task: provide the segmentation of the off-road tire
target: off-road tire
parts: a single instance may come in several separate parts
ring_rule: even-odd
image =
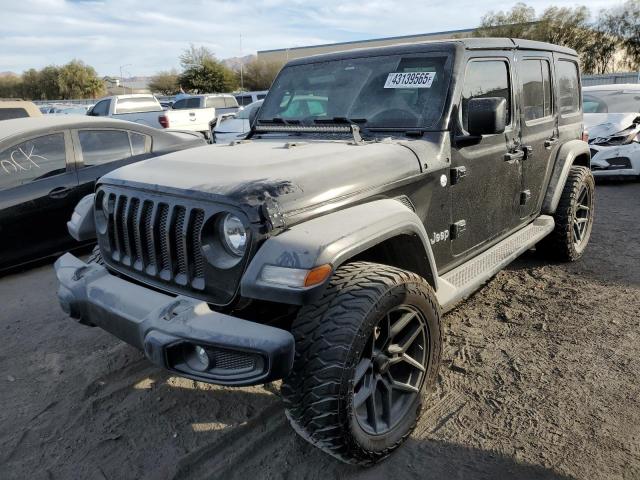
[[[98,245],[97,245],[93,248],[92,252],[87,261],[87,263],[94,263],[100,265],[105,265],[104,261],[103,259]]]
[[[589,168],[581,166],[572,166],[562,192],[558,206],[554,215],[555,229],[536,246],[536,251],[542,256],[549,259],[567,262],[577,261],[583,254],[588,244],[593,224],[594,206],[595,180]],[[584,188],[588,190],[589,216],[582,242],[578,246],[574,240],[574,220],[579,197]]]
[[[297,343],[293,370],[283,383],[282,390],[287,415],[293,428],[305,439],[322,450],[347,463],[370,465],[385,458],[405,440],[415,427],[422,405],[422,397],[435,383],[441,356],[440,308],[432,288],[421,276],[394,267],[368,262],[355,262],[341,267],[335,272],[322,297],[315,304],[302,307],[291,328]],[[408,305],[421,312],[426,324],[426,364],[421,387],[399,424],[384,435],[370,435],[358,424],[353,407],[355,367],[361,359],[364,348],[381,318],[386,318],[386,312],[398,305]]]

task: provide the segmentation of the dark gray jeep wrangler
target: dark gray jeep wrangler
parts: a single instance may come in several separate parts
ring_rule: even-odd
[[[56,262],[60,301],[65,311],[85,325],[96,325],[142,350],[151,361],[177,374],[201,381],[237,387],[283,379],[282,393],[290,423],[308,441],[343,461],[368,465],[385,457],[410,434],[437,376],[441,352],[441,315],[523,252],[534,247],[538,253],[559,260],[574,261],[584,253],[593,223],[594,182],[589,169],[590,153],[583,134],[579,68],[575,51],[549,44],[509,39],[468,39],[350,51],[290,61],[277,77],[257,117],[247,140],[178,152],[121,168],[100,179],[95,193],[81,201],[67,226],[76,239],[97,238],[98,247],[88,264],[67,253]]]

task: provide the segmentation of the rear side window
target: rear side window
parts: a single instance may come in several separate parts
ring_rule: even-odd
[[[147,143],[148,136],[146,135],[133,132],[129,132],[132,153],[134,156],[146,153],[149,151],[148,145],[150,148],[150,141]]]
[[[194,108],[200,108],[200,104],[201,102],[200,98],[196,97],[194,98],[190,98],[185,100],[186,109],[187,108],[191,109]]]
[[[56,133],[35,138],[13,146],[0,152],[0,191],[19,186],[31,182],[66,172],[66,159],[64,133]]]
[[[552,112],[551,101],[550,66],[548,61],[540,59],[528,59],[520,63],[520,75],[522,83],[523,93],[523,112],[526,121],[534,120],[551,116]]]
[[[502,60],[491,60],[487,61],[471,61],[467,67],[463,89],[461,109],[462,113],[462,125],[466,131],[468,127],[468,102],[473,98],[500,97],[505,98],[507,107],[507,124],[510,124],[511,114],[511,86],[507,62]]]
[[[127,113],[136,113],[145,112],[162,111],[161,105],[152,97],[133,97],[131,98],[118,99],[116,106],[116,113],[120,114]]]
[[[91,111],[91,115],[94,116],[106,116],[108,115],[110,100],[104,100],[95,104]]]
[[[234,108],[239,106],[237,101],[236,101],[235,97],[224,97],[225,103],[225,107],[228,108]]]
[[[224,97],[208,97],[205,104],[207,108],[225,108],[225,101]]]
[[[564,60],[559,60],[556,66],[560,111],[562,115],[567,115],[575,113],[580,110],[580,88],[577,64],[573,62]]]
[[[245,106],[248,105],[253,102],[252,97],[249,95],[244,95],[242,96],[236,96],[237,103],[241,106]]]
[[[22,108],[0,108],[0,120],[5,120],[17,118],[23,118],[29,116],[28,112]]]
[[[80,130],[78,134],[85,166],[94,166],[128,158],[132,156],[131,147],[129,139],[129,135],[127,131],[113,130]]]

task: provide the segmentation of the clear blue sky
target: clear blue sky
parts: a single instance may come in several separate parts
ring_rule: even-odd
[[[482,15],[489,10],[509,9],[517,2],[465,0],[436,1],[330,0],[216,0],[182,1],[142,0],[0,0],[0,71],[20,72],[31,67],[40,68],[49,64],[63,64],[74,58],[81,59],[96,68],[101,75],[118,75],[122,64],[125,75],[148,75],[178,66],[178,54],[191,43],[208,46],[220,59],[249,54],[261,50],[468,28],[477,26]],[[617,0],[586,0],[582,2],[565,0],[529,0],[528,4],[540,12],[549,5],[567,6],[586,5],[594,14],[601,8],[623,3]],[[239,43],[242,32],[242,51]]]

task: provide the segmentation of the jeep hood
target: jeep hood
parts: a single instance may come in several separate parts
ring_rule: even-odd
[[[588,132],[589,138],[608,137],[616,133],[629,128],[632,124],[637,123],[636,119],[640,119],[640,113],[584,113],[584,125]]]
[[[382,186],[420,173],[420,163],[413,150],[395,141],[384,141],[357,145],[344,141],[313,141],[296,142],[290,137],[286,139],[250,141],[233,145],[212,145],[184,150],[125,166],[102,177],[100,183],[134,186],[161,193],[178,190],[208,194],[214,200],[220,196],[239,204],[258,206],[270,197],[281,213],[321,205],[330,201]]]

